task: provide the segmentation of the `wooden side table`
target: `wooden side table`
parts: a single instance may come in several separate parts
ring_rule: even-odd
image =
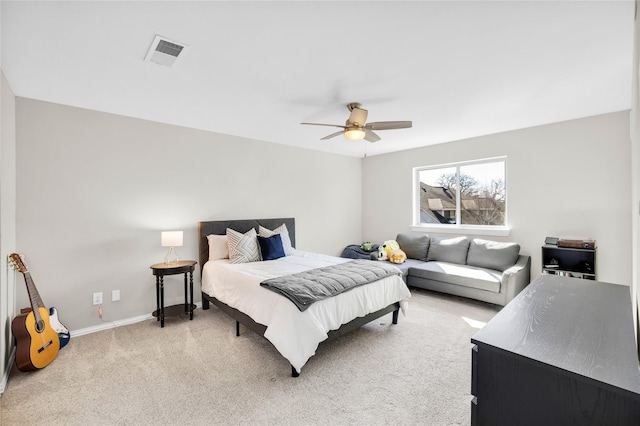
[[[151,265],[152,272],[156,277],[156,294],[157,310],[152,313],[160,322],[161,327],[164,327],[164,320],[166,316],[176,316],[184,314],[189,314],[191,321],[193,318],[193,312],[196,308],[193,302],[193,272],[197,262],[192,260],[185,260],[169,265],[162,263]],[[168,307],[164,307],[164,276],[169,275],[176,275],[179,274],[184,274],[184,284],[185,300],[184,304],[173,305]],[[187,290],[187,282],[189,281],[189,292]],[[189,280],[187,279],[187,275],[189,275]]]

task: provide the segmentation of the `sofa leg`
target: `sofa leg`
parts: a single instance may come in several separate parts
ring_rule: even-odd
[[[397,309],[393,311],[393,315],[392,322],[394,324],[398,324],[399,309]]]

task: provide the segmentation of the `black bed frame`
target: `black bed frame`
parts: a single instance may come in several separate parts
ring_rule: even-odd
[[[228,227],[244,234],[253,227],[257,232],[260,225],[268,229],[274,229],[285,223],[291,240],[292,246],[295,247],[295,218],[280,218],[278,219],[232,220],[222,221],[204,221],[198,223],[199,262],[201,269],[201,277],[203,265],[208,261],[209,251],[207,236],[212,234],[217,235],[225,235]],[[236,321],[236,336],[240,336],[240,324],[264,337],[266,326],[256,322],[243,312],[231,307],[206,293],[202,292],[202,310],[210,309],[211,302]],[[355,330],[368,323],[393,311],[392,324],[397,324],[400,305],[398,301],[384,308],[363,317],[356,318],[348,323],[344,324],[338,329],[330,331],[326,340],[320,343],[328,342]],[[299,373],[291,366],[292,377],[298,377]]]

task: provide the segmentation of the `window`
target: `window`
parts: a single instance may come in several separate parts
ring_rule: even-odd
[[[414,225],[424,227],[433,226],[441,228],[450,228],[461,229],[467,232],[473,228],[489,230],[506,229],[506,158],[502,157],[475,161],[443,165],[414,168],[415,203],[414,212]]]

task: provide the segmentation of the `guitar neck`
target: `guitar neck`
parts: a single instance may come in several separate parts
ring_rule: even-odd
[[[35,313],[40,307],[44,308],[45,307],[40,296],[38,291],[33,281],[29,272],[28,271],[23,273],[28,293],[30,301],[31,306],[34,312]]]
[[[36,328],[39,333],[44,329],[45,325],[41,315],[40,314],[40,308],[46,309],[28,270],[23,260],[23,256],[16,253],[12,253],[9,258],[19,271],[23,274],[31,305],[32,310],[36,320]]]

